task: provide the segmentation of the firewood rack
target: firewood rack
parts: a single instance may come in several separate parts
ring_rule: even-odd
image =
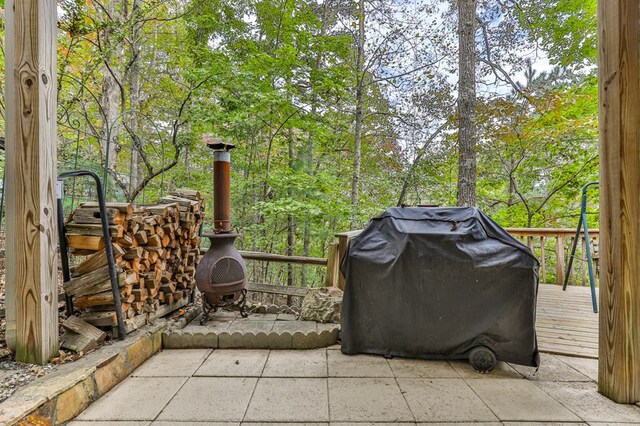
[[[79,170],[61,173],[57,176],[57,208],[58,234],[63,278],[63,282],[67,282],[71,280],[68,253],[68,248],[66,240],[66,231],[64,221],[63,203],[64,191],[64,180],[71,177],[89,176],[93,178],[96,184],[97,196],[106,255],[117,321],[118,331],[118,339],[124,340],[126,333],[122,309],[119,286],[112,246],[105,201],[105,197],[102,183],[98,175],[92,171],[86,170]],[[65,294],[65,303],[68,317],[73,314],[73,300],[71,296]]]

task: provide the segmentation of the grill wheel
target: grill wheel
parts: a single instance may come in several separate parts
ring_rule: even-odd
[[[469,355],[469,361],[473,368],[477,371],[481,373],[486,373],[491,371],[495,368],[497,364],[497,360],[495,355],[492,350],[484,346],[478,346],[471,351]]]

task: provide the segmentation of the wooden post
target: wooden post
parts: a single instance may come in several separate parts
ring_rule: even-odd
[[[325,287],[337,287],[339,280],[339,266],[340,262],[339,253],[339,243],[331,243],[328,250],[326,275],[325,280]]]
[[[546,283],[546,269],[545,246],[545,238],[544,236],[540,236],[540,248],[541,246],[540,253],[540,274],[539,283],[543,283],[542,284]]]
[[[341,262],[346,253],[349,243],[350,239],[360,234],[363,230],[354,230],[334,235],[338,238],[338,269]],[[338,286],[341,290],[345,290],[345,277],[338,270]]]
[[[6,6],[6,110],[7,244],[6,248],[7,282],[12,299],[8,301],[15,330],[16,357],[18,361],[43,364],[58,350],[56,219],[56,45],[57,8],[55,0],[8,0]]]
[[[556,245],[556,284],[563,285],[564,282],[565,272],[564,243],[564,235],[558,235]]]
[[[640,401],[640,7],[636,0],[599,0],[599,101],[600,151],[600,219],[601,243],[599,341],[599,392],[619,403],[632,403]]]
[[[340,265],[342,259],[346,253],[349,241],[349,237],[346,235],[339,235],[338,252],[338,265]],[[339,270],[338,272],[338,287],[344,291],[345,287],[345,278]]]

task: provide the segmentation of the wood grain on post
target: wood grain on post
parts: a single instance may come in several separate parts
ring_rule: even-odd
[[[636,0],[599,0],[599,97],[600,155],[600,232],[600,260],[599,374],[598,387],[601,393],[619,403],[640,402],[640,190],[640,8]]]
[[[7,284],[11,287],[9,303],[15,301],[16,357],[18,361],[43,364],[58,350],[57,292],[56,175],[56,33],[57,17],[56,2],[52,0],[10,0],[6,6],[6,76],[7,188]]]

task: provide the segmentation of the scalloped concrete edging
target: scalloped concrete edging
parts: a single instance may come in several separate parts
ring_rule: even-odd
[[[117,341],[85,356],[77,361],[59,366],[49,374],[19,389],[11,396],[0,404],[0,424],[10,426],[18,424],[55,425],[64,423],[74,418],[91,404],[131,374],[134,370],[162,348],[162,332],[167,322],[162,321],[129,334],[124,341]]]
[[[190,349],[203,348],[214,349],[218,348],[223,349],[313,349],[331,346],[338,341],[339,325],[332,323],[332,327],[319,331],[265,332],[240,331],[232,332],[224,331],[196,332],[180,330],[176,331],[162,331],[163,349]]]
[[[253,313],[247,318],[240,317],[237,312],[220,311],[210,314],[210,320],[204,325],[198,324],[202,314],[190,312],[191,321],[187,324],[177,323],[163,331],[162,336],[164,349],[195,349],[199,348],[214,349],[312,349],[330,346],[337,342],[340,329],[340,324],[324,324],[313,321],[298,321],[294,315],[278,313]]]

